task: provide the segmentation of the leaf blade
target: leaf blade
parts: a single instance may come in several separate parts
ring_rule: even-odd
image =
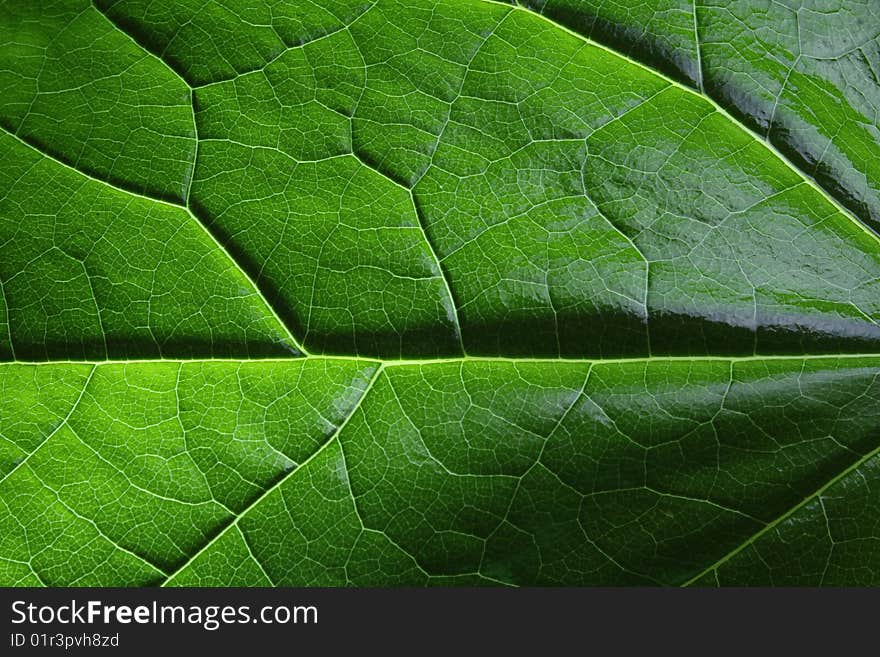
[[[842,205],[865,221],[876,198],[872,165],[851,165],[874,148],[867,117],[826,104],[851,92],[833,76],[871,64],[836,56],[822,71],[802,68],[829,47],[817,31],[809,54],[780,69],[750,59],[764,17],[749,10],[731,56],[713,35],[722,10],[673,0],[638,5],[653,24],[616,50],[581,37],[590,0],[554,0],[528,9],[487,1],[384,0],[275,8],[256,4],[64,1],[6,11],[1,22],[0,299],[0,452],[0,580],[16,584],[296,585],[809,583],[876,582],[878,568],[858,556],[875,543],[873,492],[880,368],[880,239]],[[738,99],[717,91],[726,64],[770,82],[784,70],[763,135],[749,127],[768,112],[765,98],[739,124]],[[631,16],[625,1],[595,15],[618,39]],[[813,129],[824,135],[799,154],[828,166],[811,172],[790,151]],[[785,59],[785,22],[774,51]],[[664,67],[698,91],[654,71]],[[654,48],[662,61],[638,63]]]

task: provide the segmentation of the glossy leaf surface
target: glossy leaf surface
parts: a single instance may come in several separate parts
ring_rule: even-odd
[[[875,233],[878,199],[876,38],[868,34],[874,5],[627,3],[549,0],[522,7],[483,0],[168,2],[126,0],[5,1],[0,8],[0,475],[0,583],[21,585],[774,584],[875,584],[880,582],[880,323],[880,241]],[[849,45],[831,42],[820,11],[845,29]]]

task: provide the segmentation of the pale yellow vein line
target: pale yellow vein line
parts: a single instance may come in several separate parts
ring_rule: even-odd
[[[309,38],[291,45],[285,44],[284,48],[270,59],[256,67],[238,72],[231,76],[202,83],[198,83],[191,85],[194,90],[230,82],[251,74],[264,71],[275,62],[291,51],[304,49],[323,40],[328,39],[338,34],[349,30],[371,10],[378,4],[378,0],[374,0],[371,4],[364,9],[348,22],[313,38]]]
[[[405,191],[409,197],[415,217],[431,257],[437,268],[436,276],[442,283],[445,293],[449,300],[447,311],[453,324],[453,329],[463,355],[467,353],[465,348],[461,324],[459,320],[458,312],[449,277],[428,232],[426,223],[417,202],[413,191],[363,159],[354,149],[352,155],[362,166],[378,175],[395,186]]]
[[[14,474],[19,469],[27,463],[29,459],[47,443],[62,427],[66,426],[76,409],[79,405],[98,367],[97,363],[93,365],[84,383],[79,395],[62,421],[20,462],[16,466],[0,479],[0,484]]]
[[[265,569],[254,553],[248,540],[246,535],[242,532],[240,528],[236,527],[235,528],[239,535],[249,554],[249,555],[263,575],[273,588],[278,586]]]
[[[6,326],[10,350],[13,360],[17,360],[12,333],[11,311],[7,296],[6,295],[5,288],[2,279],[0,279],[0,296],[3,300],[6,313]]]
[[[196,117],[196,113],[194,92],[190,91],[190,97],[194,135],[195,137],[195,150],[186,190],[185,209],[188,214],[210,240],[228,259],[256,292],[258,296],[263,302],[282,329],[296,350],[304,354],[309,354],[302,344],[297,340],[287,322],[283,321],[279,314],[257,283],[237,261],[226,247],[213,233],[201,219],[193,212],[191,200],[191,193],[193,181],[195,176],[199,153],[199,142],[198,123]]]
[[[249,275],[233,257],[226,247],[218,240],[201,220],[193,214],[189,207],[163,199],[142,194],[118,185],[110,181],[95,177],[77,169],[56,156],[17,135],[0,125],[0,130],[23,145],[43,157],[85,178],[121,193],[155,203],[167,206],[186,213],[189,217],[202,231],[209,239],[212,244],[230,261],[234,268],[252,288],[255,294],[266,307],[279,324],[281,329],[292,342],[294,348],[303,353],[307,353],[293,335],[289,326],[281,320],[278,314],[267,298]]]
[[[140,50],[156,60],[182,82],[187,88],[192,89],[192,85],[168,62],[161,56],[151,50],[144,44],[139,41],[135,36],[131,34],[108,15],[96,4],[95,0],[91,0],[92,8],[116,31],[123,35],[130,41]]]
[[[372,375],[366,387],[349,413],[332,434],[315,452],[290,472],[256,498],[215,536],[165,579],[161,586],[166,586],[200,555],[207,550],[233,528],[237,528],[241,519],[257,506],[268,496],[280,488],[290,479],[306,467],[310,462],[316,458],[330,445],[337,439],[348,423],[361,407],[364,400],[381,374],[384,366],[380,365]]]
[[[836,209],[880,245],[880,234],[876,233],[809,175],[796,165],[774,145],[734,116],[713,98],[705,93],[679,82],[656,69],[589,37],[575,31],[542,14],[517,4],[514,9],[544,21],[565,32],[661,78],[683,91],[711,104],[716,111],[749,135],[808,184]],[[500,0],[477,0],[485,3],[510,7],[507,3]]]
[[[185,209],[181,203],[177,203],[161,198],[147,195],[124,187],[109,180],[97,177],[76,168],[56,155],[45,150],[40,146],[16,134],[0,124],[0,130],[34,152],[62,167],[78,175],[127,195],[132,196],[155,203],[179,209]]]
[[[32,474],[45,490],[50,491],[61,506],[76,518],[90,525],[98,535],[118,550],[138,560],[152,569],[161,575],[166,575],[164,570],[146,558],[127,548],[118,543],[103,531],[94,519],[85,516],[81,514],[62,499],[59,490],[54,489],[50,486],[41,478],[37,472],[32,470]]]
[[[828,489],[850,474],[857,470],[871,459],[880,455],[880,446],[860,458],[813,493],[807,496],[781,515],[744,541],[731,551],[703,570],[685,582],[682,586],[689,586],[710,572],[715,571],[725,563],[753,544],[765,534],[771,531],[811,501],[819,497]]]
[[[834,353],[806,354],[729,356],[721,355],[691,356],[664,356],[608,358],[582,358],[474,356],[427,359],[383,359],[331,354],[314,354],[303,357],[279,357],[244,359],[240,358],[203,358],[181,359],[161,358],[121,360],[117,359],[105,360],[9,361],[0,363],[0,367],[19,366],[42,366],[46,367],[84,364],[101,366],[170,363],[228,363],[233,364],[288,363],[302,363],[310,361],[344,361],[354,363],[370,363],[386,367],[409,366],[427,366],[452,363],[489,363],[494,362],[520,364],[592,364],[596,365],[661,362],[665,363],[688,362],[740,362],[789,361],[793,362],[823,360],[857,361],[867,359],[880,359],[880,352],[863,352],[859,353]]]

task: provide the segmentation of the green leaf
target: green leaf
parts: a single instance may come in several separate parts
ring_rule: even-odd
[[[782,5],[548,0],[521,7],[483,0],[255,1],[57,0],[41,3],[0,0],[0,407],[0,585],[880,584],[880,273],[878,137],[878,54],[871,3]]]
[[[615,48],[704,92],[758,133],[875,230],[880,230],[880,131],[877,118],[880,107],[880,5],[872,0],[806,0],[775,2],[760,0],[599,0],[525,0],[521,3],[572,29]]]

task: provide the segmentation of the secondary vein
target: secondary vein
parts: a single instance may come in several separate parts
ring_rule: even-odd
[[[682,584],[686,587],[691,585],[698,581],[707,574],[714,571],[717,578],[717,569],[741,552],[753,544],[765,534],[771,531],[811,501],[822,495],[828,489],[848,475],[858,469],[873,458],[880,455],[880,444],[878,447],[861,457],[844,470],[832,478],[817,490],[800,501],[715,562]]]
[[[603,43],[569,28],[549,17],[527,7],[517,4],[513,9],[536,17],[573,36],[607,52],[657,76],[682,90],[711,104],[716,111],[728,120],[738,126],[779,159],[830,203],[841,213],[880,244],[880,234],[876,233],[843,204],[829,191],[822,186],[810,175],[798,166],[772,143],[733,115],[728,110],[702,89],[698,90],[684,84],[653,67],[629,56]],[[479,0],[485,3],[510,7],[508,3],[501,0]]]
[[[215,535],[212,539],[196,552],[184,563],[180,566],[163,581],[161,586],[166,586],[201,554],[207,550],[233,528],[238,526],[239,521],[252,509],[258,505],[270,494],[281,487],[292,477],[302,470],[331,444],[336,440],[350,420],[355,415],[381,373],[384,366],[380,365],[376,369],[362,393],[349,413],[327,440],[311,455],[290,472],[256,498]]]

